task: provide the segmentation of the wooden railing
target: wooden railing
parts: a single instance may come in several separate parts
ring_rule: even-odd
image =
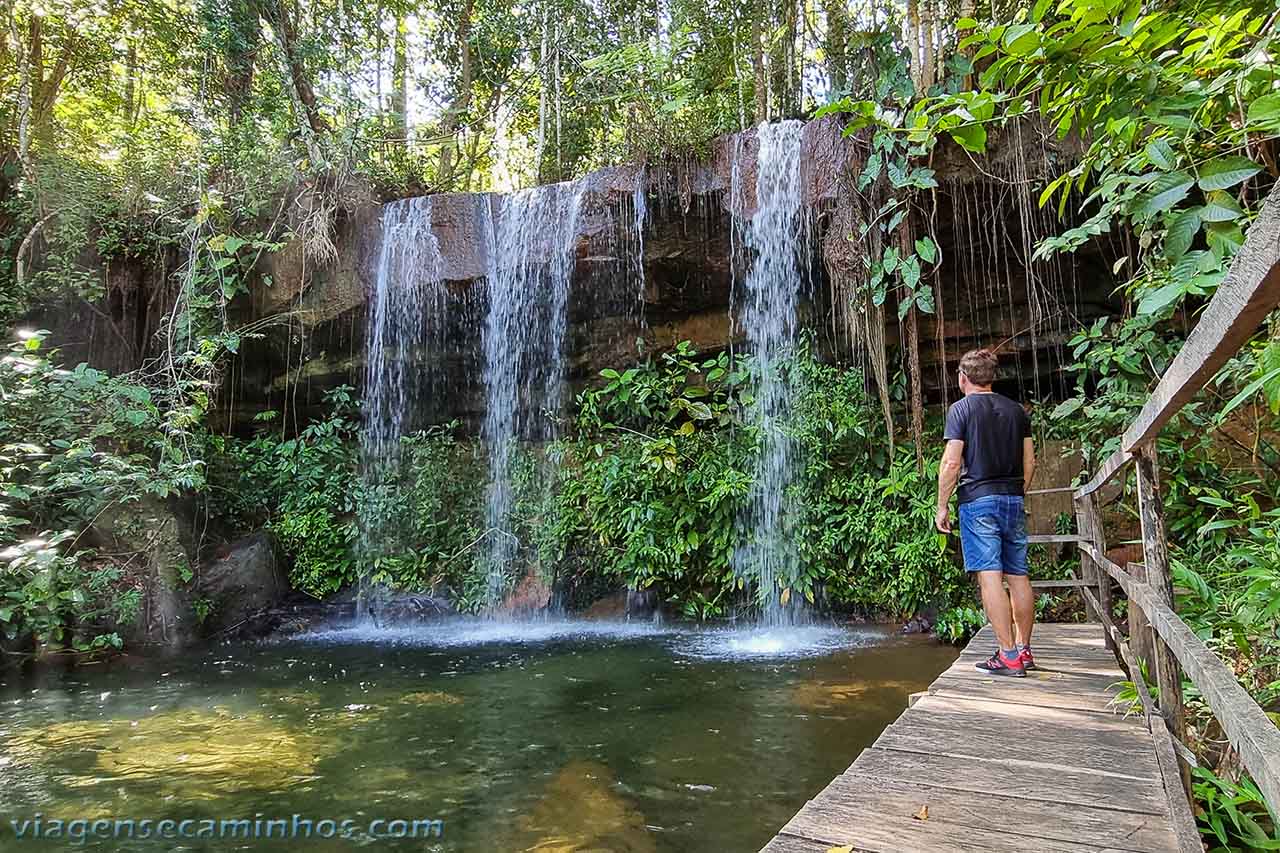
[[[1189,752],[1183,745],[1186,724],[1182,695],[1183,673],[1195,684],[1275,815],[1280,815],[1280,730],[1242,687],[1231,670],[1175,614],[1156,447],[1158,433],[1256,332],[1266,316],[1280,304],[1280,185],[1270,195],[1224,279],[1181,349],[1112,454],[1073,496],[1081,555],[1083,592],[1092,617],[1105,625],[1108,643],[1122,659],[1142,701],[1162,765],[1189,791]],[[1106,535],[1100,510],[1100,491],[1131,464],[1135,467],[1144,560],[1121,567],[1107,558]],[[1112,622],[1112,583],[1118,584],[1128,598],[1129,628],[1127,639]],[[1187,850],[1201,850],[1189,809],[1174,816],[1182,837]],[[1138,661],[1145,661],[1158,684],[1158,705],[1150,699]]]

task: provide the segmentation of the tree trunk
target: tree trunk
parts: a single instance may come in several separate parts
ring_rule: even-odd
[[[921,59],[920,32],[921,27],[918,0],[908,0],[907,6],[906,31],[906,39],[910,52],[910,76],[917,91],[920,91],[922,78],[921,71],[922,63]]]
[[[934,28],[935,18],[933,0],[921,0],[922,4],[921,37],[923,44],[923,51],[920,89],[925,92],[934,84],[936,75],[935,64]]]
[[[391,117],[395,144],[407,147],[408,139],[408,67],[406,23],[403,15],[397,14],[394,20]]]
[[[261,46],[261,15],[257,0],[235,0],[230,4],[231,32],[224,50],[227,71],[224,81],[224,94],[227,99],[228,113],[231,124],[238,124],[243,114],[245,105],[251,92],[255,74],[256,58]]]
[[[455,166],[455,156],[458,149],[457,133],[470,107],[473,82],[472,60],[469,42],[474,8],[474,0],[464,0],[461,16],[457,24],[456,35],[459,57],[459,82],[451,102],[445,111],[442,130],[445,135],[452,137],[444,141],[441,153],[440,179],[447,185],[453,185]]]
[[[848,17],[847,0],[824,0],[824,8],[827,24],[825,47],[831,91],[837,93],[845,91],[848,84],[847,56],[848,26]]]
[[[541,183],[543,174],[543,162],[545,151],[546,133],[548,76],[547,72],[548,38],[548,11],[544,6],[542,18],[542,26],[541,43],[539,55],[539,74],[540,80],[538,114],[538,123],[535,154],[535,183]]]
[[[755,124],[767,121],[769,117],[769,88],[763,48],[763,19],[765,7],[765,0],[756,0],[752,5],[752,63],[755,93]]]
[[[777,116],[782,118],[789,114],[793,115],[799,111],[795,105],[795,83],[793,75],[794,65],[793,61],[797,24],[795,0],[782,0],[780,11],[780,21],[782,36],[773,47],[770,59],[770,70],[772,74],[772,89],[777,98]]]
[[[286,5],[287,0],[267,0],[265,11],[277,38],[286,72],[291,84],[291,96],[302,109],[301,118],[314,136],[327,132],[328,128],[320,113],[316,95],[296,47],[296,33]]]

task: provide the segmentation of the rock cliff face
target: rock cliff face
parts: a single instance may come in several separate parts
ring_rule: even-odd
[[[686,339],[707,352],[743,343],[734,300],[749,253],[733,224],[755,211],[757,145],[754,130],[717,139],[706,158],[607,168],[584,176],[568,310],[565,363],[571,388],[581,387],[605,367],[625,365]],[[941,144],[932,159],[940,186],[914,218],[939,246],[940,263],[931,271],[939,312],[921,320],[921,355],[929,398],[942,401],[957,357],[968,348],[1004,344],[1005,389],[1022,398],[1053,396],[1063,388],[1061,342],[1076,323],[1113,312],[1110,266],[1116,255],[1104,241],[1057,262],[1028,261],[1038,239],[1067,227],[1036,206],[1037,181],[1073,153],[1028,124],[993,133],[981,159]],[[321,265],[307,258],[299,239],[263,262],[270,281],[232,304],[232,323],[253,326],[259,335],[244,341],[227,377],[218,418],[228,429],[248,431],[253,416],[264,409],[282,410],[291,425],[320,413],[324,392],[340,384],[362,386],[368,301],[377,272],[382,207],[367,190],[345,200],[336,225],[337,261]],[[438,326],[437,345],[417,367],[440,378],[424,417],[476,423],[483,410],[479,334],[487,309],[487,275],[491,267],[489,225],[503,201],[498,194],[441,194],[432,198],[432,231],[439,244],[448,304],[428,321]],[[857,237],[856,177],[871,149],[867,136],[846,137],[832,118],[805,127],[802,166],[804,202],[810,215],[808,299],[802,319],[825,356],[851,357],[855,337],[848,327],[864,320],[848,309],[848,286],[866,254]],[[144,292],[147,277],[164,290],[164,276],[153,271],[110,291],[103,305],[60,306],[31,320],[53,332],[66,357],[122,371],[140,363],[156,322],[146,308],[166,304]],[[885,326],[889,378],[901,363],[896,312],[887,304]],[[842,257],[844,268],[832,277],[827,266]]]
[[[578,388],[605,367],[627,364],[687,339],[706,352],[743,343],[743,329],[735,323],[734,292],[747,256],[733,222],[755,211],[756,153],[755,131],[719,138],[705,160],[609,168],[584,176],[566,335],[568,382]],[[1065,227],[1035,206],[1032,183],[1070,153],[1021,126],[991,137],[989,154],[980,164],[963,152],[942,146],[934,159],[939,185],[934,209],[915,211],[939,244],[941,261],[933,281],[940,313],[922,320],[921,349],[929,395],[938,401],[951,377],[949,367],[966,348],[1003,344],[1007,389],[1021,397],[1052,396],[1063,389],[1061,342],[1075,322],[1110,313],[1110,253],[1105,243],[1060,262],[1027,262],[1038,240]],[[272,288],[259,290],[242,308],[245,320],[281,319],[263,338],[249,343],[225,394],[225,422],[234,430],[264,408],[291,410],[302,421],[317,410],[325,390],[339,384],[362,384],[367,301],[378,266],[380,206],[369,200],[345,212],[338,231],[339,261],[330,267],[308,269],[297,244],[271,259]],[[503,200],[494,194],[445,194],[432,197],[432,230],[439,243],[449,303],[433,321],[442,329],[440,350],[423,356],[443,378],[428,417],[475,423],[482,413],[479,332],[486,309],[486,276],[491,262],[488,226]],[[865,138],[845,137],[832,119],[806,125],[803,150],[804,201],[812,223],[808,265],[812,272],[805,322],[816,333],[819,349],[827,355],[850,356],[849,311],[823,260],[850,240],[854,258],[859,252],[848,201],[870,145]],[[889,306],[886,332],[890,377],[899,362],[896,314]]]

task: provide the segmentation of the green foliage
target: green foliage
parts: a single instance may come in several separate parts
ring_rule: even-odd
[[[750,488],[757,437],[739,421],[750,402],[750,361],[731,362],[727,355],[701,360],[687,343],[653,362],[623,372],[604,370],[605,385],[579,395],[578,435],[567,443],[556,528],[568,560],[584,562],[634,588],[657,588],[688,615],[703,618],[724,614],[732,604],[745,604],[745,582],[733,572],[734,549],[741,542],[740,517]],[[797,444],[804,465],[793,487],[796,516],[790,520],[799,551],[800,574],[778,592],[836,606],[905,615],[934,601],[950,601],[963,578],[932,529],[934,470],[918,475],[912,454],[904,451],[891,465],[876,431],[880,423],[859,372],[817,363],[803,350],[783,367],[797,391],[791,421],[783,427]]]
[[[935,626],[935,633],[940,639],[953,644],[960,644],[966,642],[986,624],[986,616],[980,608],[969,606],[955,606],[944,610],[939,613]]]
[[[1216,842],[1219,846],[1211,847],[1211,852],[1237,850],[1280,850],[1280,830],[1275,825],[1264,798],[1255,784],[1247,777],[1231,782],[1202,767],[1197,767],[1192,770],[1195,796],[1201,808],[1197,816],[1200,831],[1211,843]]]
[[[455,438],[456,423],[433,427],[403,438],[398,464],[375,479],[361,476],[355,404],[351,387],[334,388],[326,398],[330,413],[287,439],[268,427],[249,440],[222,439],[212,463],[216,514],[240,529],[265,526],[277,535],[290,567],[292,586],[320,598],[345,588],[363,574],[374,582],[409,591],[451,591],[461,596],[460,604],[465,610],[483,603],[472,560],[481,528],[484,467],[473,446]]]
[[[226,438],[213,462],[218,514],[245,528],[264,524],[278,535],[291,564],[290,581],[295,587],[318,597],[336,591],[357,577],[354,557],[356,493],[355,404],[349,386],[333,389],[326,399],[332,410],[327,418],[313,422],[293,438],[283,439],[275,432],[263,432],[246,442]]]
[[[91,574],[74,556],[66,556],[63,550],[72,534],[65,532],[46,539],[29,539],[0,552],[6,568],[3,584],[0,584],[0,627],[9,641],[30,634],[38,647],[48,650],[71,648],[77,651],[93,651],[106,648],[120,648],[119,635],[94,631],[91,626],[97,618],[107,613],[109,608],[103,605],[103,581],[113,579],[108,573]]]
[[[42,350],[43,333],[30,333],[17,342],[0,362],[0,529],[8,569],[0,583],[0,594],[7,602],[0,615],[10,637],[31,633],[42,646],[53,649],[68,645],[89,648],[119,642],[108,635],[97,641],[93,626],[102,616],[136,607],[136,595],[119,597],[117,608],[102,603],[118,596],[110,587],[121,575],[110,562],[98,562],[80,539],[111,508],[167,497],[204,486],[203,465],[189,453],[192,437],[173,413],[172,401],[127,377],[114,377],[81,365],[69,371],[55,366],[56,354]]]

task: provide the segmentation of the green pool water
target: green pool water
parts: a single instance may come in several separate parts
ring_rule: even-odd
[[[0,693],[0,849],[145,851],[302,850],[437,851],[755,851],[902,711],[909,693],[922,689],[957,656],[955,651],[927,640],[832,628],[769,634],[591,623],[454,623],[414,629],[353,628],[261,645],[220,647],[178,660],[133,662],[67,669],[42,668],[4,675]]]

